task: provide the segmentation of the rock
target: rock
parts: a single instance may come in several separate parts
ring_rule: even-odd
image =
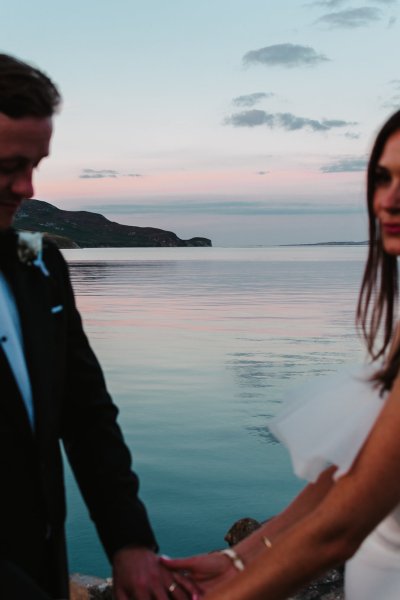
[[[224,538],[224,539],[228,544],[230,546],[236,545],[239,542],[261,526],[261,525],[257,520],[250,518],[242,518],[234,523],[232,527],[228,531]]]
[[[343,569],[341,568],[330,570],[322,576],[318,578],[297,594],[289,599],[291,600],[344,600],[343,583]]]
[[[94,576],[82,575],[77,573],[70,576],[70,586],[71,600],[113,600],[112,591],[112,583],[111,579],[102,579]]]

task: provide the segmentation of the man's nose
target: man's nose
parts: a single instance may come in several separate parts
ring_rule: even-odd
[[[31,198],[34,194],[33,179],[33,168],[30,167],[19,173],[14,177],[11,185],[11,189],[14,194],[23,199]]]

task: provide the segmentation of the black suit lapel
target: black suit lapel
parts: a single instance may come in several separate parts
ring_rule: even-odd
[[[14,424],[17,429],[22,431],[24,437],[32,439],[32,431],[25,406],[15,378],[3,349],[0,344],[0,376],[2,393],[0,393],[0,411],[9,415]]]

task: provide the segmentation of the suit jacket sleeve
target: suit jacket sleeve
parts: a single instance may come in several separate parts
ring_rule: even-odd
[[[131,457],[116,420],[118,412],[107,391],[102,371],[83,330],[80,316],[77,310],[66,264],[59,251],[50,246],[46,253],[50,272],[58,279],[57,283],[62,289],[67,335],[65,352],[66,370],[65,375],[66,393],[63,417],[62,435],[66,452],[79,486],[110,561],[117,550],[131,544],[147,546],[152,549],[158,549],[144,506],[138,497],[138,478],[131,468]]]
[[[50,596],[45,591],[41,590],[35,582],[20,568],[15,564],[5,560],[0,560],[0,597],[9,600],[19,600],[23,599],[36,600],[51,600]]]

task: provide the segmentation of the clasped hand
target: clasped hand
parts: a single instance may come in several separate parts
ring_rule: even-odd
[[[239,573],[233,566],[231,561],[225,555],[220,552],[211,552],[213,553],[199,555],[181,559],[172,559],[164,557],[160,558],[161,563],[170,570],[172,574],[183,573],[197,586],[202,598],[207,592],[223,583],[232,579]]]
[[[154,553],[146,548],[133,546],[122,549],[115,554],[113,564],[114,595],[116,600],[199,600],[212,588],[234,577],[237,573],[228,558],[219,552],[200,555],[182,559],[172,559],[165,557],[159,557]]]

